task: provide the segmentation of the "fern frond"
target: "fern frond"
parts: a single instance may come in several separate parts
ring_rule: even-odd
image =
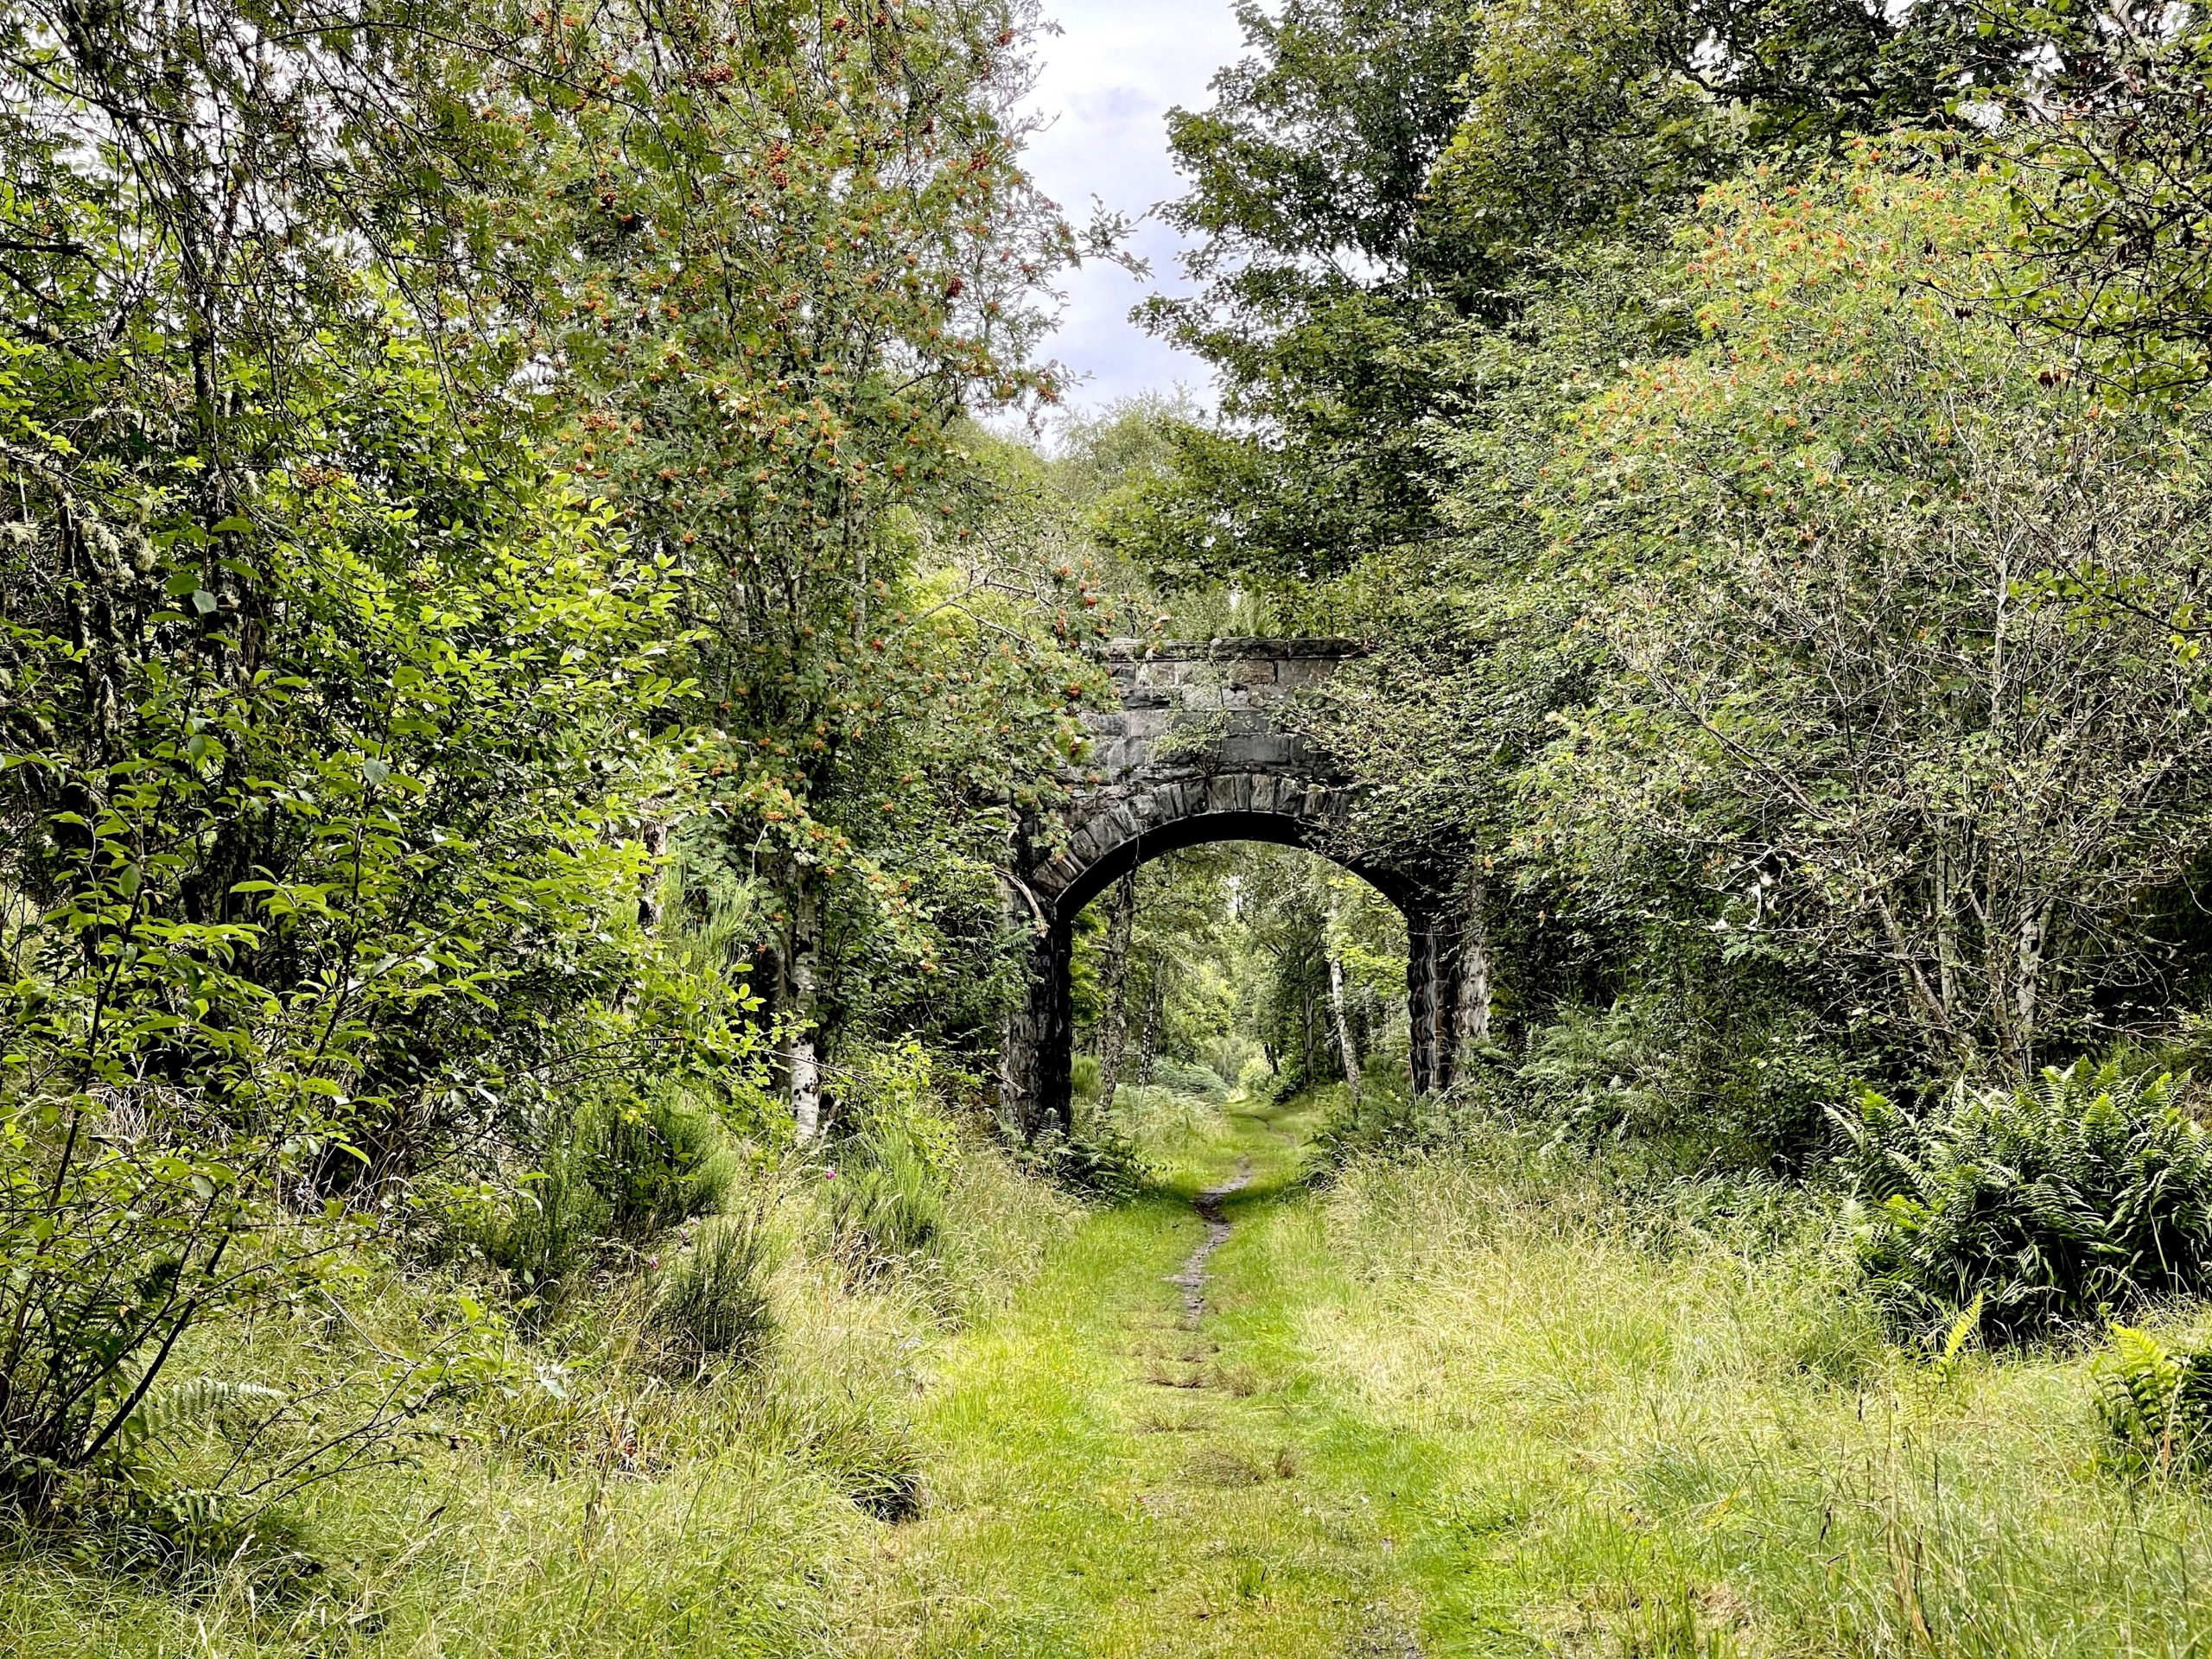
[[[214,1426],[239,1413],[270,1415],[289,1404],[290,1395],[282,1389],[257,1383],[206,1377],[149,1394],[118,1429],[111,1443],[121,1452],[128,1452],[147,1442],[192,1427]]]

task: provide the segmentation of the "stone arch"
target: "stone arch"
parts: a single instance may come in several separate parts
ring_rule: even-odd
[[[1028,995],[1009,1020],[1001,1052],[1001,1097],[1011,1127],[1028,1136],[1071,1126],[1073,1023],[1071,973],[1074,922],[1084,906],[1114,880],[1152,857],[1185,846],[1239,839],[1294,846],[1328,857],[1377,887],[1407,918],[1414,1087],[1424,1092],[1448,1084],[1455,1055],[1460,936],[1465,910],[1451,876],[1343,857],[1339,833],[1357,799],[1355,785],[1299,729],[1296,692],[1322,682],[1359,648],[1348,640],[1240,640],[1122,648],[1109,659],[1122,707],[1091,716],[1094,751],[1105,764],[1078,785],[1052,848],[1013,877],[1012,907],[1033,936]]]

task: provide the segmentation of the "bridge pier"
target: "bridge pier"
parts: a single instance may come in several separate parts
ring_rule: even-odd
[[[1000,1096],[1002,1127],[1013,1137],[1027,1143],[1050,1133],[1067,1134],[1072,1129],[1072,1062],[1074,1027],[1071,985],[1072,917],[1063,919],[1055,913],[1049,915],[1043,931],[1032,937],[1026,999],[1016,1005],[1008,1020],[1001,1053]]]

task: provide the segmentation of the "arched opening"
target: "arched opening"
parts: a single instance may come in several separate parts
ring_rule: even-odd
[[[1108,882],[1071,919],[1071,1113],[1077,1126],[1111,1127],[1137,1140],[1157,1139],[1161,1121],[1185,1122],[1194,1109],[1306,1098],[1333,1111],[1404,1094],[1409,1085],[1410,1019],[1404,993],[1409,942],[1406,917],[1392,899],[1344,865],[1284,842],[1222,839],[1151,852]]]
[[[1325,857],[1328,819],[1276,810],[1230,808],[1200,811],[1147,827],[1099,852],[1058,894],[1058,905],[1071,918],[1124,874],[1163,854],[1206,843],[1255,842],[1304,850]],[[1405,912],[1420,902],[1419,884],[1396,870],[1354,861],[1333,861],[1369,883]]]

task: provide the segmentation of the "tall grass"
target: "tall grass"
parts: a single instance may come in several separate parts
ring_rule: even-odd
[[[2204,1501],[2190,1485],[2116,1479],[2101,1452],[2096,1384],[2086,1354],[2053,1350],[1990,1356],[1968,1344],[1947,1364],[1889,1341],[1832,1212],[1814,1199],[1752,1182],[1653,1183],[1502,1138],[1466,1155],[1351,1160],[1323,1202],[1324,1246],[1361,1290],[1303,1334],[1370,1411],[1405,1435],[1429,1437],[1448,1466],[1440,1517],[1504,1572],[1500,1616],[1541,1640],[1619,1652],[2007,1655],[2184,1653],[2212,1643],[2212,1541]]]
[[[798,1655],[836,1648],[830,1568],[867,1542],[874,1519],[907,1515],[925,1497],[908,1424],[925,1345],[950,1325],[1012,1294],[1081,1210],[979,1145],[962,1147],[928,1252],[855,1281],[819,1175],[759,1173],[715,1215],[575,1280],[546,1322],[510,1338],[506,1370],[421,1424],[406,1465],[357,1470],[312,1491],[287,1510],[285,1546],[307,1569],[279,1579],[264,1549],[211,1564],[187,1587],[155,1573],[120,1571],[112,1528],[0,1537],[0,1653],[99,1656],[156,1654],[424,1656]],[[379,1268],[348,1323],[306,1317],[186,1353],[177,1376],[241,1378],[299,1394],[331,1370],[335,1351],[417,1347],[453,1321],[457,1271]],[[161,1478],[186,1484],[226,1454],[220,1414],[164,1449]]]

